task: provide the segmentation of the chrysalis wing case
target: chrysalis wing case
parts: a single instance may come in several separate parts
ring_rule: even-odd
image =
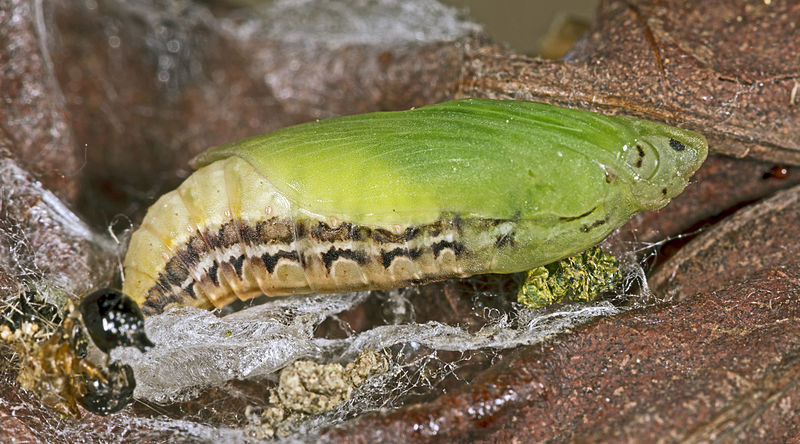
[[[145,313],[158,313],[171,304],[219,308],[238,298],[395,287],[472,274],[519,272],[569,256],[597,243],[639,211],[661,208],[684,189],[707,155],[707,141],[700,134],[647,121],[575,110],[535,102],[465,99],[404,111],[349,116],[302,124],[211,149],[192,161],[199,169],[175,190],[164,195],[150,208],[140,228],[133,234],[125,261],[124,291],[141,304]]]

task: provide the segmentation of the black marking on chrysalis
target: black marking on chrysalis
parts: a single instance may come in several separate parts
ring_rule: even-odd
[[[360,265],[364,265],[368,262],[368,258],[364,252],[334,248],[332,246],[328,251],[322,254],[322,259],[327,269],[330,270],[332,262],[342,257],[353,260]]]
[[[172,285],[179,286],[189,277],[189,273],[185,266],[177,261],[171,260],[165,265],[166,282]]]
[[[200,252],[203,252],[205,243],[202,240],[200,236],[193,236],[188,241],[185,248],[177,252],[177,256],[186,267],[191,268],[196,266],[200,260]],[[176,259],[171,259],[170,262],[172,262]],[[197,249],[199,245],[201,248]]]
[[[636,147],[638,155],[639,156],[635,164],[636,168],[641,168],[643,164],[643,160],[645,155],[645,153],[641,145],[637,144]]]
[[[460,214],[455,214],[452,220],[452,224],[455,228],[458,234],[461,235],[463,234],[463,227],[462,220]]]
[[[587,233],[591,230],[606,223],[608,221],[605,219],[601,219],[592,223],[591,225],[587,224],[583,225],[580,230],[582,232]]]
[[[215,286],[219,286],[220,284],[218,274],[219,269],[219,265],[217,261],[215,260],[209,268],[208,273],[207,273],[210,278]]]
[[[305,224],[301,223],[295,223],[291,226],[293,227],[294,235],[293,239],[305,238],[306,234],[306,228]]]
[[[389,251],[382,251],[381,254],[382,263],[385,268],[389,268],[394,259],[398,256],[404,256],[408,257],[412,259],[416,259],[421,256],[422,252],[421,249],[416,249],[396,248]]]
[[[674,149],[676,151],[684,151],[687,147],[682,143],[676,139],[670,138],[669,143],[670,147]]]
[[[192,281],[186,287],[182,288],[183,291],[190,295],[193,299],[197,299],[197,296],[194,289],[194,281]]]
[[[297,262],[300,262],[300,259],[298,255],[295,251],[279,251],[273,255],[267,254],[262,255],[261,258],[264,263],[267,270],[270,274],[274,272],[275,268],[277,265],[278,261],[282,258],[290,259]]]
[[[502,249],[511,246],[512,248],[515,244],[514,233],[508,233],[497,236],[495,243],[495,248]]]
[[[447,248],[452,249],[455,255],[459,256],[463,253],[464,249],[464,244],[457,242],[452,242],[443,240],[433,244],[432,248],[434,255],[434,257],[438,257],[442,250]]]
[[[238,258],[230,257],[229,262],[233,265],[235,273],[240,279],[243,278],[243,264],[245,259],[245,255],[240,255]]]

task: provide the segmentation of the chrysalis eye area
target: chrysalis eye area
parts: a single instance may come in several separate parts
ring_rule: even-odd
[[[105,353],[118,346],[134,346],[144,351],[153,346],[152,342],[146,337],[144,329],[144,317],[136,302],[125,294],[113,289],[103,289],[90,294],[81,301],[80,310],[85,325],[94,343]]]
[[[669,138],[669,143],[670,147],[676,151],[683,151],[687,148],[686,147],[683,143],[673,138]]]
[[[633,173],[637,179],[649,179],[657,172],[659,160],[657,153],[650,144],[644,141],[638,140],[631,144],[627,145],[622,154],[625,162],[630,166]]]

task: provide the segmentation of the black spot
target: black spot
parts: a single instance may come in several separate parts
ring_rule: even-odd
[[[342,257],[356,261],[359,265],[363,265],[367,263],[367,258],[364,252],[342,249],[332,247],[327,251],[321,255],[327,269],[330,270],[332,262]]]
[[[396,248],[387,252],[382,250],[382,263],[384,268],[388,268],[391,264],[395,257],[400,256],[405,256],[414,259],[418,258],[422,253],[420,249],[414,249]]]
[[[427,225],[423,226],[423,229],[429,236],[434,237],[439,236],[444,229],[444,225],[440,218],[437,222]]]
[[[668,191],[667,188],[663,188],[662,191],[661,189],[662,195],[666,196]]]
[[[162,275],[156,282],[155,286],[150,289],[162,294],[168,294],[173,293],[173,289],[166,281],[166,276]]]
[[[461,234],[463,233],[463,229],[461,216],[458,214],[456,214],[452,221],[453,225],[458,233]]]
[[[296,238],[300,238],[304,237],[306,233],[306,229],[305,225],[301,223],[298,223],[294,225],[295,229],[294,228]]]
[[[164,308],[168,302],[164,301],[156,301],[156,298],[153,296],[149,296],[143,303],[142,307],[143,313],[146,313],[148,315],[153,315],[157,314],[162,313]]]
[[[514,234],[509,232],[508,234],[504,234],[497,236],[495,244],[496,248],[501,249],[510,246],[514,247],[515,243]]]
[[[162,289],[166,292],[170,292],[172,288],[172,285],[168,282],[168,278],[166,274],[161,274],[158,279],[157,282],[157,286]]]
[[[242,275],[243,268],[243,264],[245,257],[244,255],[241,255],[237,258],[231,257],[230,256],[229,261],[233,266],[236,273],[239,278],[243,278],[243,273]]]
[[[669,143],[670,147],[671,147],[676,151],[683,151],[687,148],[684,144],[677,140],[672,138],[670,138]]]
[[[166,264],[165,271],[160,274],[157,281],[157,285],[169,293],[174,292],[175,287],[180,288],[188,278],[190,278],[189,272],[186,268],[183,262],[176,258],[173,258]],[[191,282],[193,283],[193,278]]]
[[[190,295],[193,299],[197,299],[197,296],[194,289],[194,281],[191,281],[186,287],[182,288],[183,291]]]
[[[155,286],[148,290],[146,298],[141,307],[142,312],[148,316],[158,314],[163,312],[166,306],[175,303],[184,303],[179,294],[179,293],[171,289],[166,290],[159,286]]]
[[[159,287],[154,287],[149,290],[146,298],[141,307],[144,314],[151,315],[162,313],[165,307],[172,302],[180,302],[174,292],[165,293],[161,291]]]
[[[189,241],[184,249],[177,253],[178,258],[188,267],[192,267],[196,266],[200,259],[199,254],[196,248],[195,249],[195,244],[203,241],[198,236],[193,236]]]
[[[443,240],[433,244],[432,249],[435,257],[438,257],[442,250],[448,248],[453,250],[456,256],[460,256],[464,250],[464,244],[457,242],[452,242]]]
[[[294,261],[300,262],[300,259],[295,251],[278,251],[275,255],[265,254],[260,257],[263,261],[268,272],[273,273],[278,262],[282,258],[290,259]]]
[[[638,155],[639,157],[634,167],[641,168],[643,164],[643,159],[645,155],[645,153],[643,149],[640,145],[636,145]]]
[[[118,346],[135,346],[144,352],[153,345],[144,332],[144,318],[142,312],[134,300],[119,291],[111,289],[101,289],[87,296],[81,301],[80,310],[84,323],[90,336],[99,349],[105,353]]]
[[[259,230],[259,226],[264,222],[258,222],[255,227],[250,225],[244,224],[240,225],[240,231],[239,235],[243,243],[250,245],[256,244],[258,240]]]
[[[351,225],[350,238],[354,241],[363,241],[369,237],[369,229],[358,225]]]
[[[203,237],[206,244],[209,250],[216,250],[222,248],[222,238],[217,234],[219,233],[207,231],[205,232]]]
[[[412,240],[417,237],[420,233],[420,231],[419,227],[407,227],[405,231],[404,236],[406,241]]]
[[[601,219],[594,222],[590,225],[583,225],[580,230],[581,231],[585,233],[589,232],[592,229],[602,225],[606,223],[608,221],[605,219]]]
[[[174,258],[169,261],[165,267],[166,278],[166,282],[172,285],[177,286],[182,285],[185,280],[189,277],[189,273],[184,264],[179,261],[176,261]]]
[[[218,274],[219,269],[219,265],[216,260],[214,261],[209,269],[207,274],[208,274],[212,281],[215,286],[219,286],[220,284]]]

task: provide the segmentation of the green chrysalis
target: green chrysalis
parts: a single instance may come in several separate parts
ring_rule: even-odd
[[[145,313],[155,313],[174,303],[205,307],[222,306],[237,298],[394,287],[472,274],[518,272],[552,262],[593,246],[639,211],[661,208],[682,191],[707,155],[707,142],[700,134],[652,122],[558,107],[536,102],[465,99],[399,112],[370,113],[306,123],[210,149],[192,162],[199,169],[175,190],[162,196],[150,209],[139,229],[133,234],[125,262],[124,290],[141,304]]]

